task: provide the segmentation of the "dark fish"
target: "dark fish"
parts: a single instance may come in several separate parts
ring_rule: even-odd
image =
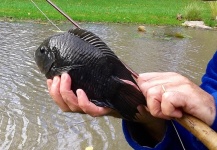
[[[132,120],[136,119],[136,113],[138,113],[137,106],[143,104],[141,105],[146,105],[146,100],[142,93],[136,88],[130,84],[125,83],[122,79],[124,80],[128,80],[136,84],[134,80],[131,75],[131,73],[108,46],[96,35],[88,31],[78,28],[58,35],[52,36],[44,41],[35,52],[35,60],[41,72],[44,73],[47,78],[52,79],[55,75],[60,75],[64,72],[68,72],[73,82],[71,89],[75,92],[77,88],[83,89],[86,93],[91,102],[92,102],[98,106],[104,107],[108,107],[117,110],[122,116],[122,117],[128,120]]]

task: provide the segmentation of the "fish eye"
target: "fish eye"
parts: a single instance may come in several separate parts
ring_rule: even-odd
[[[44,53],[45,51],[45,47],[41,47],[40,50],[41,53]]]

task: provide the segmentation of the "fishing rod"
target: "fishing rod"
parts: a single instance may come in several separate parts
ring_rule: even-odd
[[[66,14],[59,8],[53,3],[49,0],[45,0],[51,5],[65,17],[74,25],[78,28],[81,28],[79,25]]]
[[[212,150],[216,150],[217,148],[217,133],[206,124],[197,118],[188,114],[184,113],[183,114],[182,118],[177,118],[173,119],[175,120],[189,131],[203,143],[208,149]],[[49,3],[64,16],[74,25],[78,28],[82,28],[80,26],[67,15],[54,4],[49,0],[45,0]],[[122,62],[131,73],[136,80],[139,76],[139,74],[134,71],[128,66],[124,63]]]

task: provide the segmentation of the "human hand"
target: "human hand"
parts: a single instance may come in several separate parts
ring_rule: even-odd
[[[71,80],[70,76],[66,73],[64,73],[60,76],[62,77],[56,76],[52,79],[54,80],[49,79],[47,80],[47,84],[49,92],[49,93],[54,101],[60,108],[62,111],[67,112],[74,112],[85,113],[90,115],[94,117],[98,116],[109,115],[117,117],[119,117],[116,111],[113,110],[109,108],[103,107],[99,107],[94,104],[91,102],[90,102],[85,93],[82,89],[78,89],[76,92],[76,96],[71,89]]]
[[[147,108],[153,116],[165,119],[177,118],[181,118],[184,112],[192,115],[200,119],[209,125],[213,123],[215,116],[215,109],[214,98],[209,94],[203,90],[198,86],[185,77],[179,74],[170,72],[160,73],[153,72],[155,73],[148,73],[140,74],[137,80],[138,86],[145,96],[147,100]]]
[[[74,112],[85,113],[95,117],[98,116],[108,115],[120,118],[120,114],[113,110],[109,108],[101,107],[96,106],[96,105],[89,101],[87,96],[83,90],[79,89],[76,92],[76,96],[71,89],[71,79],[69,75],[65,73],[60,76],[62,77],[56,76],[55,76],[53,80],[49,79],[47,80],[47,84],[49,92],[49,93],[56,104],[60,107],[62,111],[67,112]],[[149,112],[142,107],[139,106],[137,110],[141,113],[137,113],[137,116],[138,120],[134,120],[143,124],[145,128],[148,128],[150,132],[156,139],[161,140],[164,134],[165,126],[164,122],[161,119],[153,117]],[[122,80],[129,84],[131,84],[135,86],[132,82],[124,80]]]

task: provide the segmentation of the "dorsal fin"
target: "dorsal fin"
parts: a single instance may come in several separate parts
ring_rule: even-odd
[[[111,49],[101,40],[98,36],[91,32],[80,28],[75,28],[77,29],[72,29],[68,31],[69,33],[74,35],[87,42],[97,48],[100,49],[103,54],[111,56],[116,58],[117,60],[117,57]]]

